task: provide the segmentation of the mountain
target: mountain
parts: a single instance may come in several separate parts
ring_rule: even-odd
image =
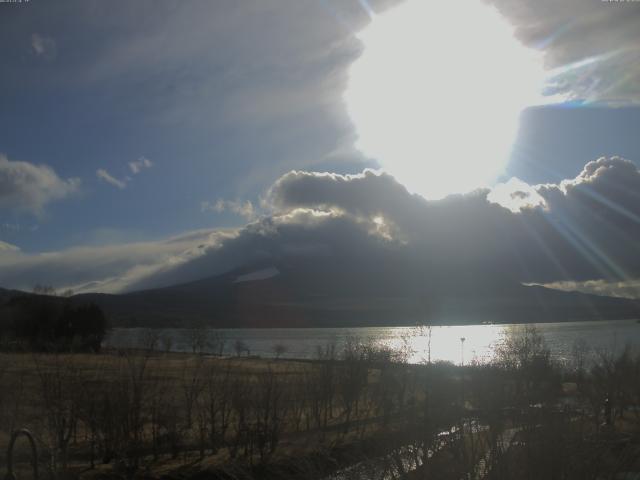
[[[454,324],[487,322],[508,323],[635,318],[640,317],[640,301],[553,290],[538,286],[525,286],[508,279],[490,280],[477,273],[453,274],[436,282],[425,280],[424,266],[361,262],[346,258],[344,262],[308,260],[255,264],[223,274],[183,284],[116,295],[104,294],[83,294],[72,297],[73,302],[95,302],[106,312],[114,326],[184,326],[200,323],[221,327],[289,327],[413,325],[417,323]]]

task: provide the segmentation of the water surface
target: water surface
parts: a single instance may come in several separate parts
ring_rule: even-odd
[[[280,356],[284,358],[315,358],[318,346],[334,345],[339,353],[347,341],[354,340],[401,350],[407,352],[409,362],[448,361],[456,364],[490,360],[494,356],[496,347],[508,336],[521,330],[521,326],[516,324],[495,325],[434,326],[430,328],[404,327],[319,328],[241,329],[231,329],[207,330],[210,341],[204,350],[213,353],[217,348],[215,339],[221,335],[224,339],[224,354],[234,354],[237,339],[246,344],[251,354],[266,357],[275,357],[275,345],[281,345],[285,351]],[[588,346],[592,354],[602,350],[621,351],[627,344],[633,347],[640,347],[640,324],[635,320],[603,321],[548,323],[533,324],[538,332],[542,335],[554,358],[562,362],[570,357],[575,342],[582,342]],[[116,328],[111,331],[105,341],[105,346],[120,348],[143,347],[150,337],[149,329]],[[155,334],[161,338],[171,338],[169,347],[172,351],[187,352],[191,350],[190,332],[186,329],[173,328],[154,330]],[[165,342],[161,340],[158,348],[164,348]]]

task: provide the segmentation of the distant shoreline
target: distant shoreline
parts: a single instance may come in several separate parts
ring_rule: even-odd
[[[262,358],[315,359],[319,348],[334,346],[339,349],[351,342],[385,346],[406,352],[410,363],[421,363],[429,359],[457,364],[472,361],[487,361],[493,357],[496,348],[508,336],[522,332],[532,325],[541,335],[549,345],[552,355],[560,361],[567,357],[576,343],[587,344],[594,351],[605,348],[618,351],[627,344],[640,346],[640,326],[635,319],[567,322],[544,322],[533,324],[496,324],[434,325],[422,328],[413,326],[394,327],[280,328],[210,328],[206,327],[190,328],[114,328],[108,334],[103,346],[118,348],[137,348],[149,344],[149,338],[155,338],[161,349],[180,352],[194,352],[194,338],[202,338],[203,343],[195,345],[205,353],[237,354],[236,344],[240,344],[244,356],[247,349],[252,355]]]
[[[413,328],[446,327],[485,326],[524,325],[582,323],[591,323],[640,322],[640,317],[627,317],[629,318],[607,319],[594,319],[580,320],[576,319],[562,320],[544,320],[533,322],[484,322],[476,323],[472,322],[466,323],[441,323],[407,324],[367,325],[333,326],[329,325],[323,326],[312,325],[284,326],[264,326],[260,327],[248,326],[233,327],[219,326],[209,326],[205,322],[182,326],[127,326],[115,325],[109,329],[149,329],[153,330],[174,329],[182,329],[186,330],[196,328],[205,328],[215,330],[300,330],[323,329],[349,329],[378,328],[382,329],[391,328]]]

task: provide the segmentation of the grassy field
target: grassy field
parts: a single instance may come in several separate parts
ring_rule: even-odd
[[[89,354],[0,353],[0,464],[7,465],[6,450],[12,431],[26,426],[37,440],[41,478],[189,478],[206,473],[213,478],[329,478],[337,472],[348,472],[354,478],[376,478],[386,472],[388,478],[525,478],[608,478],[596,476],[636,469],[640,395],[640,359],[628,352],[617,358],[602,357],[599,363],[587,369],[583,366],[561,369],[551,363],[546,349],[529,341],[512,344],[495,364],[459,367],[448,364],[407,365],[402,355],[353,342],[340,353],[329,345],[319,349],[315,361],[299,361],[137,351],[117,351]],[[18,478],[28,478],[30,456],[25,440],[18,441],[14,454]]]
[[[333,468],[331,455],[348,456],[352,445],[375,441],[383,423],[387,432],[393,431],[409,412],[413,411],[420,395],[408,386],[410,366],[389,362],[382,368],[373,366],[371,361],[295,361],[130,351],[99,354],[57,354],[7,353],[0,355],[2,384],[11,388],[3,389],[0,452],[5,453],[10,431],[26,426],[37,436],[43,468],[81,473],[85,476],[135,469],[158,475],[198,462],[199,467],[224,469],[235,463],[250,469],[313,456],[328,469]],[[27,443],[18,443],[17,458],[24,460]],[[399,385],[407,398],[400,398],[395,390]],[[327,451],[326,462],[316,455]],[[366,449],[377,451],[372,443]]]

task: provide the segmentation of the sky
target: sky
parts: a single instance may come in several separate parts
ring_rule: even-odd
[[[521,282],[640,298],[640,3],[591,0],[461,0],[454,11],[435,6],[411,16],[413,24],[363,36],[415,1],[316,0],[204,1],[28,1],[0,4],[0,287],[28,289],[43,282],[61,290],[119,292],[176,283],[214,275],[258,258],[280,258],[295,252],[333,251],[373,242],[426,261],[459,255],[491,276],[494,269]],[[485,36],[474,12],[487,7],[502,19],[521,48],[536,52],[547,79],[544,101],[527,103],[508,124],[496,123],[508,91],[525,82],[499,48],[474,51]],[[471,140],[494,124],[494,130],[514,129],[504,161],[497,168]],[[389,50],[391,59],[407,59],[366,75],[355,88],[354,65],[375,47]],[[365,122],[378,119],[371,137],[395,148],[363,148]],[[426,100],[407,87],[412,77],[431,84]],[[353,88],[357,94],[371,88],[360,116],[353,113]],[[447,239],[463,233],[474,241],[450,246]],[[438,181],[444,168],[458,180]],[[383,91],[384,85],[399,81],[400,87]],[[475,188],[448,192],[463,183]],[[448,188],[438,196],[433,189],[443,184]]]

